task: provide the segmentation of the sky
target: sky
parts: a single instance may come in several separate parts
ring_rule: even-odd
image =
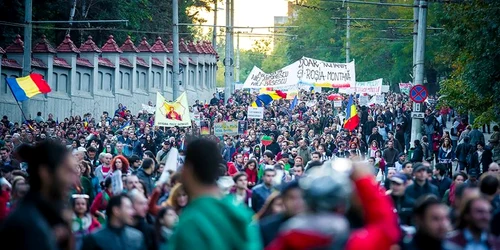
[[[235,0],[234,4],[235,8],[234,13],[235,26],[244,26],[263,27],[274,26],[274,16],[287,16],[287,0]],[[246,37],[242,34],[240,37],[240,49],[250,49],[255,41],[266,37],[261,36],[257,37]],[[217,25],[225,25],[225,2],[221,5],[219,2],[218,6],[219,10],[217,14]],[[272,33],[267,29],[253,29],[253,33],[251,29],[239,29],[234,31],[249,32],[256,34],[267,34]],[[213,25],[214,17],[214,12],[206,12],[199,15],[208,21],[204,24]],[[206,32],[208,32],[208,28],[205,28]],[[235,49],[236,47],[236,40],[235,42]],[[222,7],[224,10],[220,10]]]

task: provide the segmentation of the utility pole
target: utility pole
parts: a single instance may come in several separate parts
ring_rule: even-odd
[[[230,42],[231,55],[230,57],[234,63],[235,54],[234,41],[234,29],[233,27],[235,26],[234,15],[235,10],[234,3],[235,5],[235,0],[230,0],[231,2],[230,11],[231,9],[230,18],[231,22],[230,23],[231,27],[230,32],[231,37]],[[233,63],[231,63],[231,67],[230,69],[231,73],[230,77],[231,81],[231,94],[234,92],[235,86],[234,71],[235,73],[235,64]]]
[[[25,0],[25,18],[24,39],[23,65],[22,76],[28,76],[31,72],[31,63],[32,41],[32,0]],[[29,99],[22,102],[22,109],[23,115],[25,119],[30,119],[31,116],[29,112],[29,104],[30,100]],[[28,117],[24,116],[28,113]]]
[[[223,61],[223,63],[225,67],[225,72],[224,74],[225,78],[225,82],[224,97],[226,104],[228,100],[231,93],[231,86],[232,82],[231,80],[232,76],[231,67],[232,63],[231,52],[231,47],[230,42],[231,44],[231,18],[230,16],[231,12],[230,8],[231,4],[231,0],[226,0],[226,37],[225,54],[225,58]]]
[[[348,3],[347,4],[347,8],[346,32],[346,63],[349,63],[350,61],[350,9]]]
[[[178,0],[172,0],[173,14],[173,72],[172,76],[173,82],[172,86],[173,88],[173,100],[177,99],[179,96],[179,84],[180,86],[179,77],[180,73],[179,66],[179,34],[178,25],[179,21],[178,12]]]
[[[417,38],[416,61],[416,72],[414,85],[422,85],[424,78],[424,66],[425,50],[426,30],[427,6],[427,1],[424,0],[419,2],[418,34]],[[412,142],[417,139],[421,136],[420,134],[422,119],[412,118],[411,141]],[[416,108],[422,105],[414,103],[413,107],[413,111],[417,112]]]
[[[235,78],[235,82],[239,83],[240,81],[240,53],[239,44],[240,32],[237,32],[236,45],[236,65]]]
[[[213,48],[217,51],[217,20],[218,4],[218,0],[214,0],[214,18],[213,29],[212,40],[212,44]]]
[[[413,58],[412,73],[412,77],[413,83],[415,83],[416,71],[416,59],[417,47],[418,27],[419,9],[418,4],[419,6],[419,0],[414,0],[414,12],[413,17],[414,21],[413,34]]]

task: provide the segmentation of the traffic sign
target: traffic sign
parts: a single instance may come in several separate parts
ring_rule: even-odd
[[[425,101],[425,100],[428,96],[428,92],[424,85],[414,85],[410,90],[409,95],[411,100],[417,103],[421,103]]]
[[[425,113],[423,112],[412,112],[411,114],[411,118],[422,119],[425,117]]]

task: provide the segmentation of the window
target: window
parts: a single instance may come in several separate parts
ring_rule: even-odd
[[[130,90],[130,73],[128,72],[120,72],[121,80],[121,88],[125,90]]]
[[[8,94],[9,90],[9,89],[6,78],[7,78],[7,75],[5,74],[1,74],[2,79],[4,79],[4,81],[2,82],[4,82],[2,90],[2,94]]]
[[[104,84],[103,82],[104,80],[103,74],[100,70],[98,73],[98,89],[100,90],[104,90]]]
[[[120,79],[119,77],[120,81],[120,89],[123,89],[124,88],[123,77],[123,73],[121,70],[119,73],[120,75]]]
[[[50,86],[53,91],[57,91],[58,89],[58,82],[59,84],[58,74],[54,72],[53,75],[53,81],[54,81],[52,85]]]
[[[68,75],[66,74],[60,74],[58,83],[59,83],[57,90],[59,92],[65,93],[69,93],[68,82]]]
[[[136,71],[136,88],[140,88],[140,75],[139,71]]]
[[[198,77],[197,81],[200,88],[201,87],[203,86],[202,83],[203,85],[202,71],[200,70],[198,70]]]
[[[104,89],[102,90],[108,91],[112,91],[112,77],[111,73],[107,73],[104,75],[104,79],[103,81]]]
[[[167,81],[166,86],[169,87],[167,86],[172,86],[173,76],[173,75],[172,71],[168,71]]]
[[[78,72],[76,73],[77,89],[77,90],[81,91],[82,89],[82,83],[81,74],[82,73]]]
[[[204,81],[206,88],[209,88],[209,83],[208,70],[205,70],[204,73],[205,73],[204,78],[205,80]]]
[[[189,80],[188,78],[189,85],[194,85],[195,81],[195,74],[193,70],[190,70],[189,75]]]
[[[145,90],[147,89],[147,83],[146,85],[147,77],[145,72],[140,72],[139,83],[139,88]]]
[[[90,92],[91,88],[90,87],[90,80],[91,78],[89,73],[84,73],[81,80],[82,88],[81,90],[86,92]]]
[[[157,89],[160,89],[162,85],[162,80],[161,73],[159,72],[155,72],[154,75],[154,79],[153,83],[155,84],[153,87],[154,89],[155,85]]]

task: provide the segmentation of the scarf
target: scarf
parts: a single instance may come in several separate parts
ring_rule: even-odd
[[[454,182],[453,182],[450,187],[450,190],[448,199],[450,203],[450,205],[452,205],[453,207],[455,200],[455,194],[456,186]]]
[[[92,223],[92,217],[88,214],[81,218],[73,214],[71,228],[73,232],[78,232],[87,231]]]

